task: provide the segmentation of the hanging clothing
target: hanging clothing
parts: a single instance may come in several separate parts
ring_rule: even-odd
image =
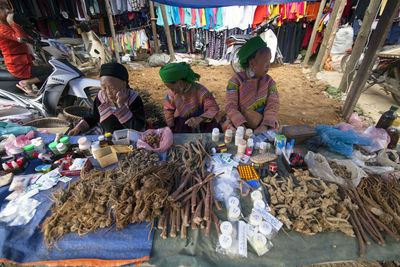
[[[226,97],[226,112],[228,120],[237,128],[239,126],[247,122],[246,118],[242,113],[242,111],[249,110],[255,111],[264,116],[260,125],[263,125],[275,128],[278,124],[279,98],[277,89],[274,80],[267,74],[259,80],[257,79],[248,78],[244,72],[240,72],[235,74],[228,82]]]
[[[145,120],[145,115],[142,101],[139,95],[131,89],[130,91],[130,95],[126,103],[119,108],[108,102],[104,96],[103,91],[99,91],[94,103],[91,113],[86,115],[79,123],[76,127],[81,128],[81,131],[84,132],[95,126],[99,123],[104,132],[112,132],[123,129],[133,129],[139,131],[144,130],[146,121]]]
[[[174,24],[173,13],[172,7],[164,4],[166,13],[168,24],[168,25],[172,25]],[[156,14],[158,18],[157,19],[156,24],[159,26],[164,26],[164,22],[163,19],[160,5],[158,5],[156,9]]]
[[[200,117],[204,118],[205,122],[211,122],[215,117],[219,111],[219,108],[212,94],[203,86],[201,84],[195,83],[192,89],[191,95],[187,98],[180,95],[173,93],[170,89],[168,92],[166,98],[164,102],[164,113],[167,125],[171,127],[174,125],[174,119],[179,118],[188,119],[194,117]]]
[[[0,48],[3,55],[5,64],[9,72],[14,76],[22,79],[26,79],[31,77],[31,66],[33,65],[33,61],[34,57],[30,54],[27,44],[18,42],[18,38],[31,39],[18,24],[14,23],[7,25],[0,23]]]
[[[267,12],[268,8],[267,5],[258,5],[254,13],[254,16],[252,28],[256,28],[258,24],[260,24],[266,20],[268,16],[267,17]]]

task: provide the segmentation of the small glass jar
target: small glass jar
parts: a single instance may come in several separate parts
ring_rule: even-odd
[[[225,131],[224,139],[224,143],[226,144],[230,144],[232,141],[233,137],[233,133],[231,129],[229,129]]]

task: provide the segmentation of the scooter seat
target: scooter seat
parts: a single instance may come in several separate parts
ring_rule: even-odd
[[[238,39],[242,39],[247,40],[253,37],[254,36],[243,34],[237,34],[239,35],[234,35],[233,34],[234,38]]]
[[[0,81],[19,81],[22,79],[17,78],[10,74],[7,70],[1,69],[0,70]]]

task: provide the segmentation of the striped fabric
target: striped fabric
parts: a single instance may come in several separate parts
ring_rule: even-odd
[[[104,95],[102,90],[100,90],[98,94],[98,100],[99,98],[101,104],[98,106],[98,110],[100,115],[100,122],[102,122],[112,115],[114,115],[117,117],[121,124],[123,124],[131,119],[133,115],[129,107],[134,101],[137,97],[138,95],[132,90],[130,90],[130,95],[127,102],[119,108],[114,105],[114,104],[107,101]]]
[[[232,122],[235,127],[247,122],[245,117],[242,115],[241,110],[253,110],[263,115],[262,125],[273,127],[277,126],[279,106],[279,97],[275,82],[268,74],[259,80],[257,79],[248,79],[245,74],[242,72],[236,74],[229,80],[227,88],[226,99],[226,111],[228,119]]]
[[[210,121],[216,116],[219,111],[219,108],[213,96],[205,87],[200,84],[196,83],[193,90],[195,90],[189,98],[185,98],[181,95],[175,94],[170,90],[168,92],[166,98],[164,102],[164,113],[166,121],[168,126],[172,126],[174,123],[174,118],[177,117],[188,118],[200,116],[204,118],[206,121]]]

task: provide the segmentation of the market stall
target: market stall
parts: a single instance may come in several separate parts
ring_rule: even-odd
[[[341,190],[347,187],[314,178],[304,169],[290,173],[295,164],[287,168],[282,160],[286,151],[280,144],[275,145],[282,151],[273,147],[274,139],[281,143],[283,137],[278,135],[268,141],[272,133],[256,136],[248,133],[248,139],[254,139],[255,146],[247,145],[242,155],[235,143],[244,139],[235,134],[235,138],[221,134],[173,134],[173,147],[168,130],[151,130],[145,135],[131,131],[121,135],[114,133],[114,142],[131,143],[133,147],[121,146],[106,146],[107,138],[100,136],[104,150],[118,151],[119,163],[111,161],[104,163],[95,152],[99,160],[88,157],[94,167],[88,165],[80,171],[81,177],[61,175],[45,180],[52,172],[45,173],[29,185],[12,201],[5,200],[10,194],[10,184],[0,188],[1,218],[0,231],[1,261],[36,264],[100,265],[120,265],[147,261],[158,266],[185,265],[228,265],[257,264],[290,266],[337,261],[360,260],[361,246],[351,223],[351,209],[333,212],[326,226],[321,223],[325,220],[319,217],[324,208],[318,205],[309,213],[319,219],[307,221],[315,227],[306,228],[296,225],[299,217],[292,214],[285,219],[279,203],[287,201],[290,197],[274,200],[274,191],[284,191],[291,187],[296,193],[295,198],[302,195],[299,187],[308,186],[308,192],[319,192],[313,200],[333,198],[339,206],[344,200]],[[394,222],[387,221],[384,226],[377,224],[378,232],[369,233],[368,229],[363,230],[367,235],[362,260],[397,260],[400,246],[397,235],[392,233]],[[100,199],[105,195],[100,192],[107,182],[121,184],[115,192],[110,191],[105,210],[95,207],[92,214],[98,217],[112,213],[114,221],[95,224],[86,223],[75,230],[67,223],[61,225],[61,235],[47,230],[46,226],[53,226],[79,210],[84,210],[91,199]],[[81,197],[88,202],[80,206],[68,208],[67,202],[74,198],[79,186],[86,188]],[[10,203],[24,201],[39,203],[29,211],[20,207],[31,207],[31,203],[20,206],[18,212],[12,209],[5,210]],[[254,169],[259,176],[254,179],[245,178],[232,164],[239,167]],[[325,147],[317,151],[328,157],[331,165],[334,158],[341,160],[346,156],[331,152]],[[250,233],[255,228],[258,236],[267,236],[267,243],[260,247],[252,239]],[[243,247],[226,246],[221,239],[221,235],[229,235]],[[42,159],[31,159],[24,173],[34,173],[35,168],[42,163]],[[305,154],[307,150],[305,144],[292,143],[294,154]],[[227,177],[238,177],[230,194],[221,196],[230,185]],[[38,134],[47,145],[55,140],[55,135]],[[169,153],[167,158],[167,150],[157,153],[136,149],[134,144],[152,151],[167,146]],[[74,148],[81,137],[69,137],[68,142]],[[231,201],[239,207],[239,215],[233,215]],[[97,142],[99,136],[87,136],[87,142]],[[201,164],[206,161],[213,162],[214,169]],[[266,163],[258,163],[256,155],[261,155]],[[192,195],[199,200],[191,209]],[[127,204],[133,195],[137,197],[132,206]],[[324,127],[325,137],[334,129]],[[70,154],[85,149],[84,145],[76,150],[70,149]],[[336,221],[343,222],[343,227],[336,227]],[[87,215],[76,214],[79,221]],[[140,199],[146,200],[144,206],[140,206]],[[261,224],[265,224],[268,230],[262,230]],[[304,201],[311,203],[304,193]],[[111,201],[114,194],[118,202]],[[354,180],[343,174],[342,178]],[[392,190],[398,188],[395,181]],[[291,146],[288,138],[286,148]],[[222,176],[230,170],[230,175]],[[169,195],[161,195],[167,190]],[[189,216],[185,216],[187,206]],[[234,157],[239,151],[240,157]],[[378,242],[374,242],[376,233]],[[35,194],[32,189],[39,189]],[[158,165],[150,166],[157,161]],[[326,208],[333,207],[329,203]],[[358,143],[364,140],[359,138]]]

